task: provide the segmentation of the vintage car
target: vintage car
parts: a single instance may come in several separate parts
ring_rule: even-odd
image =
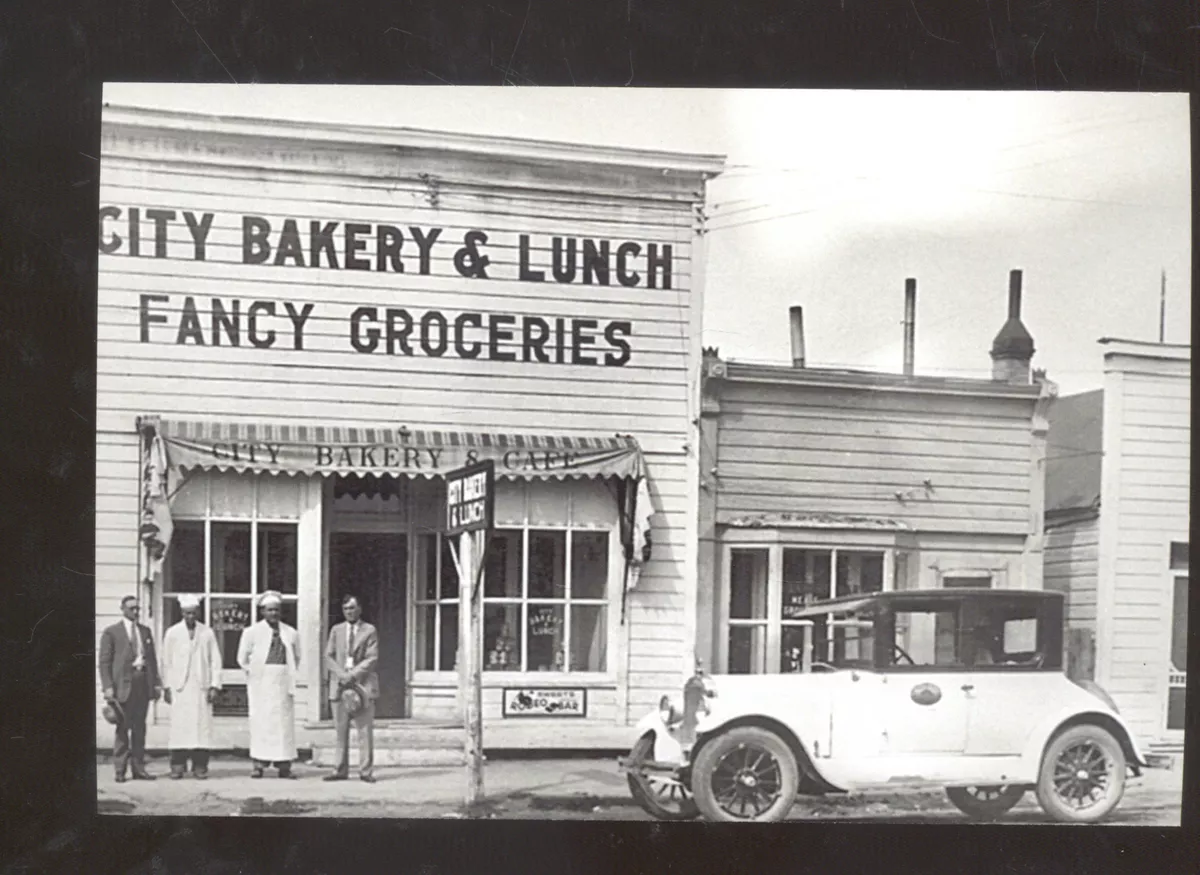
[[[1063,598],[1054,592],[982,589],[943,589],[884,592],[838,598],[790,609],[785,620],[804,630],[799,672],[786,674],[695,675],[685,684],[681,701],[664,695],[658,710],[638,723],[637,740],[622,766],[636,801],[655,817],[668,820],[775,821],[785,818],[798,795],[943,787],[951,802],[971,818],[986,820],[1003,815],[1032,790],[1045,813],[1058,822],[1094,822],[1110,814],[1122,798],[1128,772],[1136,776],[1149,765],[1112,699],[1094,683],[1070,681],[1063,671]]]

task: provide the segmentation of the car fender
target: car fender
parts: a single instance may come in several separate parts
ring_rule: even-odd
[[[1042,720],[1027,741],[1022,757],[1033,775],[1039,774],[1044,751],[1052,738],[1065,726],[1080,723],[1099,723],[1112,731],[1122,746],[1129,764],[1141,768],[1146,767],[1147,763],[1136,741],[1136,737],[1122,717],[1099,701],[1096,706],[1084,709],[1069,706],[1060,709]]]
[[[700,721],[697,727],[697,742],[692,751],[692,755],[707,742],[726,731],[743,726],[757,726],[771,731],[780,736],[794,753],[801,773],[802,792],[842,792],[844,789],[824,775],[815,762],[807,741],[803,738],[785,721],[767,713],[757,712],[733,715]]]
[[[682,765],[684,760],[682,747],[662,721],[660,714],[656,711],[646,714],[636,725],[636,739],[640,739],[649,734],[653,736],[654,748],[654,761],[665,763],[678,763]]]

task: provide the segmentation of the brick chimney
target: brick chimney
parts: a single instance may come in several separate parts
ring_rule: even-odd
[[[1012,269],[1010,276],[1008,318],[994,339],[990,354],[993,361],[993,380],[1020,385],[1029,385],[1031,381],[1030,368],[1035,349],[1032,337],[1020,319],[1022,284],[1022,271]]]

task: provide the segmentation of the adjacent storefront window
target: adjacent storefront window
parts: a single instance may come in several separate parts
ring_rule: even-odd
[[[1172,622],[1170,644],[1170,660],[1168,676],[1168,695],[1166,727],[1169,731],[1184,731],[1185,717],[1187,669],[1187,637],[1189,581],[1188,564],[1188,542],[1173,542],[1170,551],[1170,562],[1173,594],[1172,609]]]
[[[834,548],[766,547],[739,547],[729,549],[725,654],[728,673],[752,673],[799,672],[803,667],[806,648],[812,660],[823,661],[858,645],[848,641],[846,628],[827,629],[825,619],[801,620],[796,616],[811,603],[841,596],[883,591],[885,576],[885,551]],[[778,570],[772,570],[771,551],[777,550]]]
[[[283,595],[282,620],[297,627],[298,565],[298,494],[296,482],[258,475],[199,475],[184,485],[174,505],[174,531],[163,574],[162,632],[181,619],[177,597],[188,593],[202,598],[201,617],[216,633],[226,670],[239,672],[231,680],[241,679],[237,663],[237,650],[242,630],[258,619],[257,597],[266,590],[276,590]]]

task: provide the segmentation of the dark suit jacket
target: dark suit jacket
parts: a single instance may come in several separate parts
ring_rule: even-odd
[[[378,698],[379,684],[376,666],[378,659],[378,636],[374,625],[359,620],[352,655],[353,677],[363,688],[369,698]],[[326,670],[328,682],[328,693],[330,701],[338,699],[338,684],[336,672],[344,669],[347,655],[348,637],[348,623],[342,622],[331,628],[326,650]]]
[[[100,642],[99,670],[102,688],[114,690],[117,701],[124,703],[129,699],[134,673],[135,649],[126,631],[125,625],[122,621],[108,627],[103,631]],[[158,672],[158,662],[150,629],[140,623],[135,626],[141,637],[146,674],[151,694],[161,685]]]

